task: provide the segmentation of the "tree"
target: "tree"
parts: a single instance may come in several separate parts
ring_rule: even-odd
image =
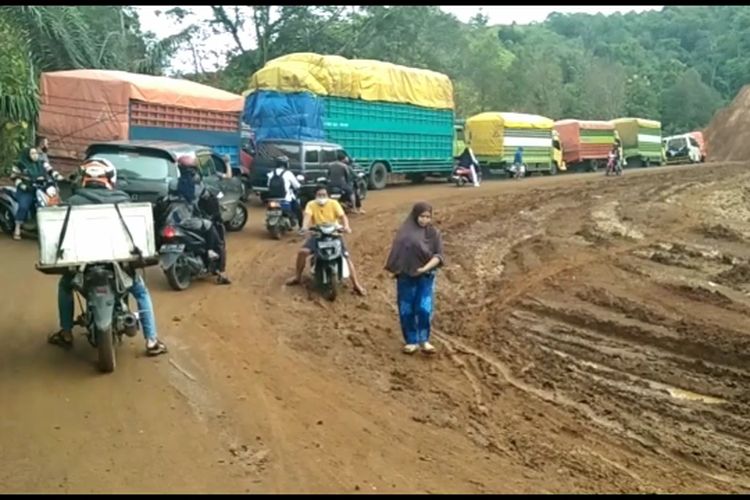
[[[714,89],[705,84],[696,70],[691,68],[683,73],[681,77],[664,93],[662,101],[662,118],[667,125],[664,131],[670,134],[689,131],[703,126],[709,122],[713,114],[713,110],[721,106],[722,102],[720,94]]]

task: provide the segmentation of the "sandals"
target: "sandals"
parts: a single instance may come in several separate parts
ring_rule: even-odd
[[[73,342],[72,333],[70,338],[66,338],[63,334],[63,329],[53,334],[48,337],[48,343],[61,347],[67,350],[73,348]]]
[[[14,233],[12,237],[14,239],[12,240],[20,241],[22,238],[20,234],[16,234]]]
[[[151,357],[156,356],[167,353],[168,350],[165,344],[158,340],[152,345],[147,345],[146,350],[146,354]]]
[[[222,275],[217,275],[216,282],[219,285],[227,285],[231,284],[231,280],[227,277]]]

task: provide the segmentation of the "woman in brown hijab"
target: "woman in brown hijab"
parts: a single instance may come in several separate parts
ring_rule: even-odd
[[[435,348],[429,343],[433,306],[434,285],[436,269],[444,263],[441,233],[432,225],[432,208],[428,203],[420,202],[415,204],[410,214],[402,225],[394,240],[385,268],[397,278],[397,297],[401,327],[405,341],[404,352],[411,355],[420,348],[426,353],[435,353]]]

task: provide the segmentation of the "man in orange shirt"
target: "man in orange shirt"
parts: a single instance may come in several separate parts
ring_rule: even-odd
[[[311,226],[340,223],[345,233],[352,233],[347,216],[338,201],[329,198],[326,186],[318,186],[315,193],[316,198],[308,203],[305,208],[302,232],[307,232]],[[296,275],[286,283],[290,286],[300,284],[306,266],[307,260],[315,250],[316,239],[311,236],[305,242],[298,254],[296,265]],[[342,238],[342,244],[344,255],[347,261],[354,290],[363,297],[366,293],[365,289],[361,286],[349,253]]]

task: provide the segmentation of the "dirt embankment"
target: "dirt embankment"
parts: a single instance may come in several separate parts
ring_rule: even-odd
[[[750,85],[746,85],[740,91],[733,101],[726,107],[716,112],[710,123],[704,132],[708,147],[709,161],[747,161],[750,157]]]

